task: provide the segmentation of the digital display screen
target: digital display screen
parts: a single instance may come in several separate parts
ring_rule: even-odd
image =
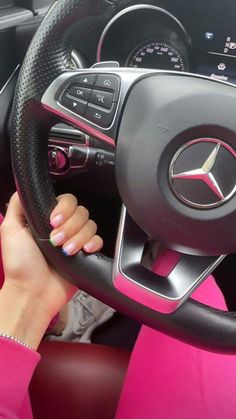
[[[236,30],[227,28],[224,26],[217,25],[217,27],[209,26],[198,35],[197,43],[198,55],[196,71],[199,74],[205,75],[214,79],[236,84]]]
[[[208,53],[204,53],[206,54],[202,54],[197,67],[197,74],[205,75],[211,78],[218,80],[236,84],[236,58],[227,57],[227,59],[221,56]]]
[[[234,55],[232,56],[236,57],[236,31],[234,34],[231,30],[231,33],[225,29],[221,27],[214,31],[206,31],[203,35],[205,36],[202,40],[202,45],[204,45],[204,49],[209,51],[227,55],[229,56]]]

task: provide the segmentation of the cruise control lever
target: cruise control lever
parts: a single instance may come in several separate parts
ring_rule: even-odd
[[[90,169],[113,169],[115,162],[115,153],[109,152],[105,150],[92,147],[80,146],[70,146],[68,153],[68,157],[70,160],[70,169],[77,168],[82,168],[86,171]]]

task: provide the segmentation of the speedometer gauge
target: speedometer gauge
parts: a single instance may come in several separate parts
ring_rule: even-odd
[[[185,60],[184,53],[177,47],[167,42],[161,42],[157,41],[143,44],[134,50],[129,57],[127,61],[127,66],[137,68],[137,67],[157,69],[161,69],[177,71],[187,71],[187,66]]]

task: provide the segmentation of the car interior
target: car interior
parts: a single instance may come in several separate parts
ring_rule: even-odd
[[[91,344],[43,341],[40,348],[42,360],[31,383],[30,394],[34,418],[47,418],[114,418],[133,349],[142,324],[181,341],[207,351],[236,354],[236,288],[235,284],[236,258],[236,180],[236,131],[234,111],[236,75],[236,32],[235,25],[236,5],[230,0],[197,0],[0,0],[0,174],[2,181],[0,200],[0,212],[4,214],[11,196],[17,186],[33,236],[51,264],[71,282],[116,310],[112,318],[93,331]],[[105,243],[101,254],[86,256],[81,252],[73,258],[66,258],[49,244],[48,216],[55,205],[55,196],[72,192],[91,214]],[[228,312],[192,300],[191,295],[212,273],[226,303]]]

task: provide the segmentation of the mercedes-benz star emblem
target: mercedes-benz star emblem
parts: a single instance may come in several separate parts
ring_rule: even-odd
[[[170,165],[169,176],[171,187],[176,196],[186,204],[192,207],[206,209],[216,207],[223,204],[227,201],[232,198],[236,191],[236,151],[229,145],[223,141],[211,138],[201,138],[189,142],[180,148],[173,158]]]

